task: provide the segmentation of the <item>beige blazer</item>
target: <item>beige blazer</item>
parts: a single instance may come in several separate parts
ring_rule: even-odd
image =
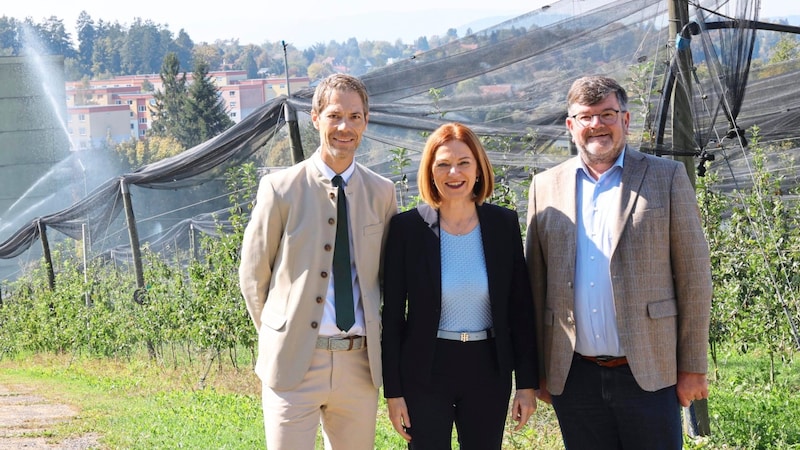
[[[332,262],[335,237],[336,189],[310,161],[306,160],[293,166],[263,177],[260,182],[255,206],[244,234],[239,274],[241,291],[259,336],[256,372],[262,381],[274,390],[290,390],[298,386],[310,365],[322,316]],[[395,189],[391,181],[358,164],[346,187],[349,217],[356,269],[359,281],[365,316],[369,360],[373,384],[378,388],[382,381],[380,345],[380,319],[381,291],[380,280],[381,252],[389,220],[397,211]]]
[[[654,391],[677,383],[677,371],[706,373],[709,319],[712,290],[708,245],[702,229],[695,194],[683,165],[675,161],[644,154],[627,147],[621,182],[621,196],[610,267],[620,340],[635,379],[644,390]],[[562,393],[572,361],[576,337],[573,288],[576,252],[576,171],[580,163],[577,157],[534,176],[530,187],[526,252],[536,311],[540,365],[548,390],[556,396]]]

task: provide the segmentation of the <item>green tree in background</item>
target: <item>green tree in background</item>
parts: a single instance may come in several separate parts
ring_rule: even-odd
[[[88,76],[92,75],[93,60],[96,32],[94,22],[89,14],[85,11],[81,11],[77,21],[76,29],[79,43],[78,48],[78,59],[81,75]]]
[[[186,137],[188,141],[184,143],[187,148],[197,145],[214,137],[234,124],[228,115],[223,102],[220,98],[218,90],[209,77],[209,64],[203,61],[197,61],[195,65],[192,84],[189,86],[186,116],[191,120],[187,120],[186,125],[191,124],[192,128]]]
[[[185,149],[190,148],[210,139],[232,126],[233,122],[228,115],[217,88],[209,76],[209,64],[202,60],[196,60],[191,84],[189,84],[185,73],[181,74],[178,56],[174,53],[170,53],[164,59],[160,74],[162,89],[154,93],[155,106],[150,109],[154,117],[151,132],[153,136],[172,137]]]
[[[186,143],[190,142],[189,136],[192,126],[184,113],[187,105],[188,91],[185,72],[181,75],[179,61],[176,53],[169,53],[164,59],[160,73],[162,84],[162,89],[154,92],[155,105],[151,109],[153,120],[151,133],[156,136],[172,136],[186,148],[190,147]]]

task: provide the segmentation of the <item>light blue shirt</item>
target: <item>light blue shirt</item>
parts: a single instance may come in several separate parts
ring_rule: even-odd
[[[451,235],[440,228],[441,250],[441,285],[442,291],[439,329],[448,331],[463,332],[483,331],[492,327],[492,322],[487,273],[480,224],[466,235]]]
[[[612,239],[620,205],[620,188],[625,149],[612,166],[596,180],[592,178],[583,162],[576,172],[577,242],[575,285],[576,352],[590,356],[625,356],[624,352],[619,341],[614,300],[610,274],[610,261],[612,250]]]

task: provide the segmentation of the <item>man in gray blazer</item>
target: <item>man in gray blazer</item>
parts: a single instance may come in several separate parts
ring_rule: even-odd
[[[320,421],[327,448],[346,450],[373,450],[378,394],[382,380],[380,346],[380,279],[381,253],[389,219],[397,212],[394,183],[353,161],[368,120],[368,98],[365,86],[354,76],[335,74],[321,81],[313,95],[311,117],[319,133],[321,145],[308,160],[266,176],[260,182],[256,202],[244,234],[239,274],[241,290],[259,337],[256,371],[262,382],[262,398],[267,448],[271,450],[313,450]]]
[[[576,79],[567,96],[568,116],[565,122],[580,155],[534,176],[530,187],[526,252],[536,312],[540,361],[540,398],[553,404],[567,449],[682,449],[680,405],[687,406],[694,400],[707,398],[707,345],[712,288],[708,245],[703,232],[695,193],[683,165],[673,160],[646,155],[625,145],[630,119],[625,90],[611,78],[595,76]]]

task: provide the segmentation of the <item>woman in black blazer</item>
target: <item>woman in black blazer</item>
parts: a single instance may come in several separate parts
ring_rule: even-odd
[[[535,390],[539,387],[533,304],[523,252],[518,216],[515,211],[483,202],[492,193],[494,180],[491,164],[477,136],[468,128],[455,122],[441,126],[430,136],[423,151],[418,174],[419,192],[425,204],[393,217],[390,223],[384,258],[384,295],[382,348],[384,391],[393,427],[409,442],[409,449],[450,449],[453,422],[456,426],[461,449],[500,449],[514,372],[516,388],[511,414],[521,429],[536,409]]]

